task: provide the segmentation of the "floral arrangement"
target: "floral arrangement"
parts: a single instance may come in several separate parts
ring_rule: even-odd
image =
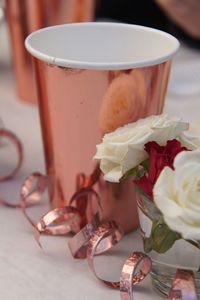
[[[105,180],[113,182],[119,182],[131,177],[135,187],[142,198],[145,205],[151,213],[146,213],[152,222],[150,235],[144,239],[144,245],[146,253],[153,250],[159,253],[164,253],[173,246],[176,240],[184,239],[200,249],[200,143],[199,139],[188,135],[184,132],[189,129],[189,124],[181,121],[179,118],[170,117],[165,114],[157,116],[151,116],[137,121],[119,128],[113,132],[104,135],[101,145],[97,145],[97,152],[94,158],[100,160],[100,167],[104,175]]]

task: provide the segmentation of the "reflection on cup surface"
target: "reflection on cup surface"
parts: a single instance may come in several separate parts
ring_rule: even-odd
[[[96,146],[100,141],[104,133],[142,117],[162,112],[169,74],[171,58],[178,48],[178,41],[167,34],[140,26],[106,23],[87,23],[83,24],[74,24],[48,28],[31,34],[26,41],[26,46],[29,52],[34,56],[40,113],[46,162],[47,172],[51,177],[52,186],[50,192],[51,203],[53,207],[66,204],[75,191],[77,174],[82,173],[89,175],[95,167],[96,162],[92,160],[96,150]],[[101,198],[103,219],[115,219],[128,232],[137,225],[137,217],[134,188],[129,187],[133,182],[110,183],[106,182],[101,178],[95,187]],[[148,39],[160,44],[164,39],[165,47],[156,47],[155,42],[150,51],[141,51],[141,43],[143,47]],[[92,217],[96,209],[96,204],[92,200],[88,206],[88,218]],[[102,48],[102,43],[105,39],[106,50]],[[124,46],[125,42],[128,49],[128,54]],[[154,52],[154,47],[158,49]],[[85,42],[84,46],[80,47]]]
[[[92,21],[94,13],[94,0],[6,0],[6,13],[12,48],[13,63],[15,72],[17,92],[20,99],[32,102],[36,102],[36,93],[32,67],[31,57],[24,47],[24,40],[30,33],[43,27],[65,23]]]

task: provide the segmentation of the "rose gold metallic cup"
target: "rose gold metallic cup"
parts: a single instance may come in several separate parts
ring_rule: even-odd
[[[52,187],[50,195],[52,207],[61,206],[68,203],[69,199],[75,191],[77,174],[82,173],[91,174],[97,163],[92,159],[96,151],[96,144],[100,143],[103,134],[111,131],[122,125],[152,114],[158,114],[162,113],[167,85],[171,59],[179,47],[179,43],[175,38],[168,34],[157,30],[139,26],[113,23],[82,23],[57,26],[42,29],[31,34],[26,40],[26,48],[34,56],[40,113],[44,144],[47,173],[52,178]],[[126,181],[119,183],[104,182],[102,178],[95,187],[100,194],[102,209],[102,218],[107,220],[113,219],[119,223],[126,232],[137,226],[138,222],[134,188],[131,182]],[[90,215],[95,214],[95,205],[89,205]]]
[[[94,0],[6,0],[6,12],[11,42],[14,69],[15,73],[16,81],[17,93],[20,99],[31,102],[36,102],[36,92],[31,61],[31,57],[24,47],[24,40],[30,33],[43,27],[65,23],[88,21],[92,21],[93,19]]]

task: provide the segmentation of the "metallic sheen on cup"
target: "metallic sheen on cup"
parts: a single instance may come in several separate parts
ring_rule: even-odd
[[[51,188],[50,195],[52,207],[61,206],[67,203],[76,189],[76,182],[77,174],[83,173],[88,175],[92,173],[96,163],[93,159],[96,149],[96,144],[100,143],[102,137],[105,133],[113,131],[118,127],[149,115],[162,113],[169,75],[171,59],[179,47],[179,42],[172,36],[164,32],[155,29],[134,25],[115,23],[80,23],[55,26],[42,29],[31,34],[26,40],[25,44],[28,51],[33,55],[36,74],[37,87],[47,173],[51,178]],[[138,221],[134,189],[130,181],[115,183],[105,182],[102,178],[95,187],[101,198],[102,218],[108,220],[114,220],[119,223],[126,232],[138,226]],[[93,216],[97,209],[95,203],[91,202],[88,208],[88,215]]]
[[[6,0],[6,13],[11,42],[11,48],[13,59],[13,63],[15,74],[17,93],[20,99],[26,101],[36,103],[36,92],[31,61],[31,57],[24,47],[24,40],[30,33],[43,27],[65,23],[88,21],[92,21],[94,13],[94,0]]]

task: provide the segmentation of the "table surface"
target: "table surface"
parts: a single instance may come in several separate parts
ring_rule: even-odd
[[[0,291],[1,299],[8,300],[18,299],[23,300],[53,300],[57,299],[62,300],[97,300],[106,299],[113,300],[120,299],[119,291],[110,289],[101,284],[93,275],[88,268],[86,260],[75,260],[71,257],[67,244],[69,237],[42,237],[44,252],[39,248],[34,239],[31,228],[19,209],[11,209],[1,206],[0,211]],[[17,134],[24,144],[25,156],[23,165],[18,175],[13,180],[0,184],[0,195],[17,202],[19,195],[19,188],[24,178],[33,171],[44,172],[44,164],[39,120],[37,107],[20,101],[15,94],[15,85],[10,60],[9,45],[4,24],[0,29],[0,97],[1,101],[0,116],[6,126]],[[200,125],[200,72],[196,72],[198,67],[200,71],[200,53],[182,46],[181,50],[174,60],[165,109],[170,114],[177,115],[188,121],[192,121],[192,130],[197,133]],[[96,259],[96,267],[99,273],[108,278],[118,279],[123,262],[130,252],[141,249],[141,241],[136,231],[124,237],[119,244],[107,253]],[[134,300],[162,299],[152,290],[149,275],[141,284],[134,289]],[[7,151],[0,150],[1,171],[4,171],[7,166],[13,163],[14,156]],[[45,205],[29,209],[35,216],[45,210]]]

